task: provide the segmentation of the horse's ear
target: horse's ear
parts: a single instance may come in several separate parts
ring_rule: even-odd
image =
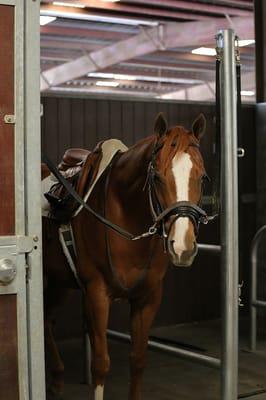
[[[154,133],[160,136],[162,136],[167,133],[168,129],[168,124],[165,117],[163,113],[160,112],[157,116],[155,120],[154,129]]]
[[[192,126],[192,133],[200,140],[203,136],[205,134],[206,128],[206,118],[204,114],[202,113],[200,113],[193,123]]]

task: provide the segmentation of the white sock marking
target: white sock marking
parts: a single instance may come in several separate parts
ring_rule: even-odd
[[[176,201],[185,201],[189,200],[189,181],[191,170],[193,165],[189,153],[177,153],[172,162],[172,171],[174,176],[176,188]],[[185,249],[186,251],[186,245],[185,241],[186,235],[189,225],[189,218],[185,217],[181,217],[175,222],[173,238],[174,242],[173,246],[176,253],[180,256]]]
[[[104,386],[102,385],[98,385],[95,389],[95,400],[102,400],[105,398],[103,397],[104,391]]]

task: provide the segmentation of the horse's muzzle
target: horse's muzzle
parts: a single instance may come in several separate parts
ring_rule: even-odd
[[[172,240],[168,240],[168,250],[171,260],[172,264],[178,267],[187,267],[191,266],[198,251],[198,247],[196,242],[194,242],[194,246],[192,250],[185,250],[180,253],[181,254],[176,254],[174,250],[173,242]]]

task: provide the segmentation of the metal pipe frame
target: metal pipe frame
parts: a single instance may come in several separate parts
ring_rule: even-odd
[[[220,360],[216,358],[197,353],[183,349],[164,344],[149,340],[148,343],[148,347],[151,349],[160,351],[174,355],[186,360],[189,360],[208,367],[213,368],[219,369],[221,364]],[[125,342],[130,343],[131,339],[130,335],[112,330],[108,330],[107,333],[109,338],[117,340],[121,340]]]
[[[235,34],[233,30],[229,29],[222,32],[217,35],[217,46],[222,51],[221,74],[220,90],[221,96],[221,159],[222,163],[221,176],[221,227],[222,263],[222,322],[221,383],[221,400],[236,400],[238,396],[238,267],[238,181],[237,148],[237,104],[235,46]]]
[[[251,284],[250,307],[250,351],[256,351],[257,331],[257,307],[266,307],[266,302],[257,299],[257,283],[258,249],[261,238],[263,234],[266,230],[266,225],[263,225],[257,232],[253,239],[251,247]]]
[[[221,245],[207,244],[203,244],[199,243],[198,245],[198,249],[201,251],[209,252],[212,253],[217,254],[221,253],[222,249],[222,247]]]

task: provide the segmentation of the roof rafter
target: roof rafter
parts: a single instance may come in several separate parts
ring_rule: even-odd
[[[200,12],[206,12],[211,14],[222,15],[227,14],[237,16],[248,16],[252,13],[250,11],[235,7],[217,5],[217,4],[205,4],[199,1],[194,2],[180,1],[173,1],[165,0],[160,3],[160,7],[165,8],[169,8],[189,11]],[[152,5],[158,6],[158,0],[145,0],[143,3],[143,0],[127,0],[127,3],[135,4],[139,4]],[[83,0],[82,3],[89,6],[91,0]]]
[[[123,40],[95,51],[88,53],[77,59],[47,70],[41,74],[41,91],[45,90],[63,83],[67,81],[87,74],[87,73],[103,69],[115,64],[159,50],[163,50],[176,47],[199,46],[209,43],[219,29],[224,29],[229,27],[229,21],[226,19],[214,19],[207,22],[203,21],[180,23],[168,23],[153,28],[142,30],[142,32],[128,39]],[[230,20],[239,37],[249,39],[254,36],[254,25],[253,18],[249,17],[237,17]]]

